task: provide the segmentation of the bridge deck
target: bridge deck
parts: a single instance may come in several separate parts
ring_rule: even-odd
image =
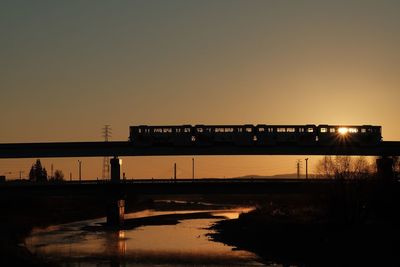
[[[216,145],[212,146],[153,146],[145,147],[133,146],[131,142],[117,141],[115,142],[66,142],[44,143],[32,143],[0,144],[0,158],[34,158],[38,157],[42,158],[57,157],[90,157],[113,156],[174,156],[197,155],[353,155],[376,156],[400,156],[400,142],[396,141],[385,141],[378,145],[372,146],[340,145],[332,146],[327,146],[315,145],[311,146],[289,145],[257,146]]]

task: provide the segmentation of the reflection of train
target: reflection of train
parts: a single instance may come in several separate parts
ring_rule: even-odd
[[[160,145],[191,146],[205,146],[217,144],[232,144],[240,146],[263,145],[324,145],[332,145],[344,143],[355,145],[373,145],[381,142],[381,126],[361,125],[362,126],[314,125],[308,125],[207,125],[191,125],[169,126],[149,126],[145,125],[137,126],[131,126],[129,140],[134,144],[139,146]]]

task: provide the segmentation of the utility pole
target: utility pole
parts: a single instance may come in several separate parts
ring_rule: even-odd
[[[308,179],[308,159],[310,158],[305,158],[306,166],[306,179]]]
[[[176,183],[176,173],[177,167],[176,163],[174,163],[174,180]]]
[[[192,180],[194,183],[195,173],[195,161],[193,157],[192,159]]]
[[[301,164],[301,160],[297,160],[297,179],[300,179],[300,172]]]
[[[82,161],[80,160],[78,160],[79,166],[79,182],[81,182],[81,169]]]
[[[107,156],[103,158],[102,175],[102,179],[104,180],[108,178],[110,178],[110,167],[109,162],[110,164],[110,158]],[[112,134],[110,125],[104,125],[104,127],[102,129],[102,137],[104,137],[104,141],[107,142],[108,142],[111,135]]]

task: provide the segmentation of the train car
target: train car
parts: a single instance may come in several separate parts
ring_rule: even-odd
[[[130,133],[129,140],[135,145],[140,146],[163,145],[186,146],[197,145],[195,146],[228,145],[248,146],[251,145],[299,145],[303,146],[312,145],[332,145],[341,144],[364,145],[374,145],[379,143],[381,140],[381,126],[363,125],[359,126],[351,125],[320,125],[318,126],[310,124],[306,125],[270,125],[260,124],[256,126],[248,124],[246,125],[197,125],[193,126],[189,125],[171,126],[151,126],[143,125],[130,127]]]
[[[129,140],[134,144],[140,146],[162,145],[166,145],[187,146],[193,144],[192,137],[192,129],[191,125],[171,126],[153,126],[142,125],[138,126],[130,126],[130,135]]]
[[[318,140],[318,144],[323,145],[349,144],[354,145],[375,145],[382,141],[381,130],[381,126],[363,125],[319,125],[317,129]]]
[[[140,146],[148,146],[152,144],[152,134],[150,134],[150,130],[147,125],[141,125],[137,126],[130,126],[130,129],[129,140],[132,144]]]
[[[196,125],[193,130],[194,136],[195,144],[201,146],[205,146],[217,144],[233,144],[242,146],[243,145],[250,145],[254,144],[254,125]]]
[[[255,126],[250,124],[245,124],[247,125],[241,125],[237,126],[234,128],[235,132],[233,143],[237,145],[240,146],[250,146],[255,144],[256,138],[256,128]]]
[[[255,127],[256,131],[256,143],[259,145],[268,145],[289,144],[306,145],[310,145],[315,144],[316,140],[316,135],[317,127],[314,125],[258,125]]]

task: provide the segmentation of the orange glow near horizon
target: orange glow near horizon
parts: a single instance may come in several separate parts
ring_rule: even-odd
[[[348,129],[339,130],[338,140],[350,137],[352,125],[382,125],[383,141],[400,140],[399,108],[400,58],[400,1],[367,1],[257,1],[170,1],[126,1],[115,4],[108,1],[96,1],[96,8],[84,1],[63,1],[62,8],[49,1],[39,5],[34,1],[28,1],[22,6],[16,1],[6,1],[0,10],[2,39],[0,43],[0,86],[1,90],[0,105],[0,143],[103,141],[101,130],[106,123],[112,126],[112,141],[128,141],[130,125],[236,124],[299,125],[347,125]],[[245,175],[270,175],[296,172],[296,159],[304,159],[307,155],[299,157],[198,157],[196,168],[198,177],[235,177]],[[171,177],[174,161],[181,169],[178,177],[191,177],[191,157],[124,158],[123,173],[132,178]],[[0,160],[0,175],[11,172],[7,177],[18,179],[21,170],[26,178],[35,159],[20,160]],[[66,179],[77,177],[78,167],[76,159],[41,159],[50,175],[51,164],[63,171]],[[102,158],[83,158],[83,176],[93,180],[102,175]]]

